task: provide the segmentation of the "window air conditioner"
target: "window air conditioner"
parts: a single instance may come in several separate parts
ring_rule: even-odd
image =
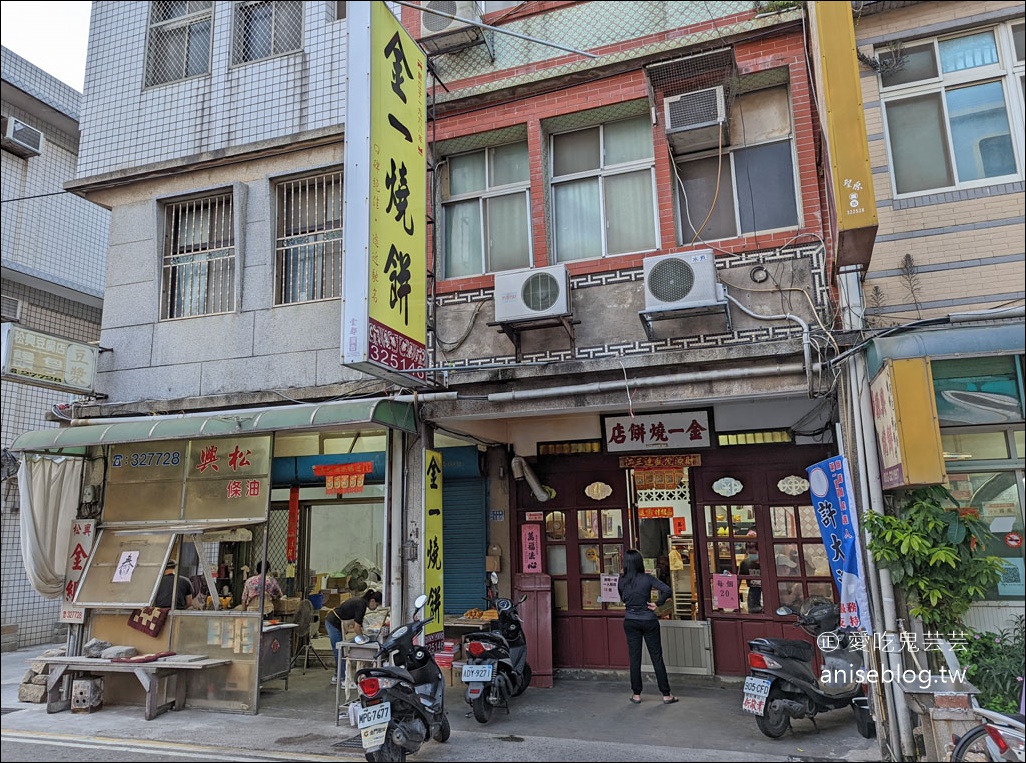
[[[675,154],[690,153],[729,145],[729,123],[723,86],[718,86],[664,98],[665,123],[667,138]]]
[[[710,248],[690,252],[650,257],[643,259],[646,311],[656,311],[719,306],[725,305],[727,301],[724,287],[717,282],[714,253]]]
[[[42,132],[12,117],[3,117],[3,128],[2,147],[7,150],[21,157],[26,158],[39,155],[43,149],[44,139]]]
[[[500,323],[524,321],[559,316],[569,315],[571,311],[570,288],[569,276],[565,266],[561,265],[496,273],[494,277],[495,321]]]
[[[420,19],[421,28],[419,42],[422,48],[428,53],[439,53],[452,52],[484,42],[483,32],[480,27],[458,20],[465,19],[476,22],[480,21],[481,13],[477,3],[473,0],[429,0],[423,4]],[[451,18],[430,13],[431,9],[459,18]]]

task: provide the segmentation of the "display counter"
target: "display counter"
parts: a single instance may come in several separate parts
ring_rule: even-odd
[[[280,623],[276,624],[264,624],[262,629],[260,651],[260,684],[273,680],[284,679],[287,691],[291,662],[291,655],[292,631],[299,626],[294,623]]]

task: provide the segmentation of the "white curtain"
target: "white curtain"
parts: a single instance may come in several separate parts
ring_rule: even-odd
[[[45,456],[25,453],[17,475],[21,502],[20,521],[20,537],[23,563],[31,585],[42,596],[52,599],[62,596],[66,563],[72,527],[79,501],[83,461],[79,458]]]

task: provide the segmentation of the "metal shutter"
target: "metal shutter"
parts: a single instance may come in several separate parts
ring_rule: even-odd
[[[485,572],[485,559],[487,542],[486,525],[486,481],[482,478],[464,479],[443,479],[443,523],[444,613],[458,615],[473,607],[483,609],[486,585]]]

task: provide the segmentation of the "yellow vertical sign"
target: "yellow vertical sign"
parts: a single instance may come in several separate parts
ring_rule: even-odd
[[[424,570],[425,585],[428,598],[425,614],[430,616],[434,619],[425,629],[425,636],[443,632],[443,509],[442,486],[442,456],[439,451],[425,450],[425,489]]]

